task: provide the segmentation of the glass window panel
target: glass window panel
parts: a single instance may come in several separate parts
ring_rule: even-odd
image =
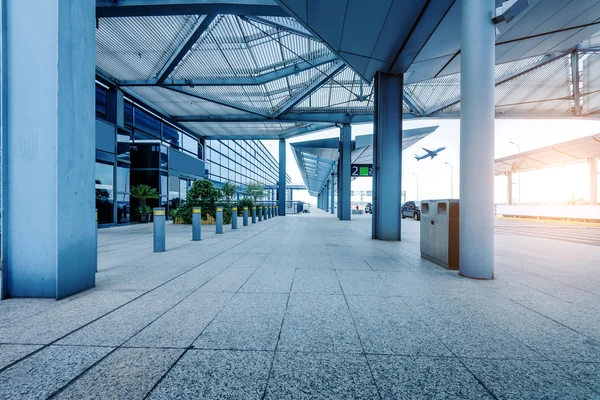
[[[107,114],[107,92],[105,88],[98,85],[96,85],[96,93],[95,91],[96,97],[96,112],[104,116]]]
[[[130,196],[127,194],[117,194],[117,223],[121,224],[122,223],[130,223],[131,217]]]
[[[114,178],[114,165],[104,163],[96,162],[95,184],[96,202],[96,208],[98,211],[98,223],[101,224],[114,223],[113,194],[114,188],[113,184]]]
[[[187,179],[181,179],[179,180],[180,192],[180,197],[182,201],[185,201],[187,197],[188,186],[188,182]]]
[[[197,156],[198,152],[198,140],[187,135],[183,135],[183,149]]]
[[[165,173],[161,173],[160,186],[160,192],[159,192],[161,196],[168,196],[168,175]]]
[[[124,102],[124,121],[126,125],[133,126],[133,107],[132,103],[128,102]]]
[[[135,115],[135,127],[144,131],[156,137],[160,137],[161,131],[161,121],[156,117],[152,115],[147,112],[136,107],[134,111]]]
[[[163,140],[167,142],[173,147],[178,149],[181,147],[180,138],[180,132],[174,128],[167,124],[163,124]]]
[[[145,132],[138,129],[134,129],[134,140],[135,142],[148,143],[160,143],[160,142],[159,138],[148,134]]]
[[[118,160],[123,161],[130,161],[130,148],[131,134],[128,130],[120,129],[120,127],[117,131],[117,156]]]
[[[168,169],[168,147],[164,145],[161,145],[160,164],[160,168],[166,170]]]
[[[130,189],[130,164],[121,162],[118,162],[117,167],[117,189],[116,187],[117,192],[129,193]]]

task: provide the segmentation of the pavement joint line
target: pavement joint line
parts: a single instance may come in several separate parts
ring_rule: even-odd
[[[264,400],[267,394],[269,382],[270,382],[274,367],[275,360],[277,353],[280,340],[285,319],[288,309],[294,282],[297,269],[295,269],[290,286],[287,299],[285,308],[283,313],[279,331],[275,347],[271,361],[268,374],[263,393],[260,400]]]
[[[1,368],[0,369],[0,374],[15,365],[55,344],[59,341],[76,332],[90,325],[104,317],[120,309],[146,295],[158,289],[185,274],[197,268],[237,246],[235,244],[219,253],[174,277],[128,301],[100,316],[77,328],[54,340],[44,345],[40,348],[24,356]],[[249,241],[253,237],[270,229],[275,225],[271,226],[259,231],[251,237],[243,241]],[[50,395],[49,397],[55,396],[67,386],[71,384],[72,380],[57,392]],[[99,360],[93,366],[108,356],[111,352]],[[76,379],[88,370],[86,370],[75,378]]]
[[[257,267],[240,286],[236,292],[231,296],[229,298],[222,307],[205,326],[201,331],[191,342],[190,346],[184,349],[182,353],[169,367],[165,372],[155,383],[145,395],[143,399],[147,399],[148,397],[158,386],[165,378],[179,361],[186,355],[188,351],[193,350],[206,350],[204,349],[195,348],[194,344],[205,331],[221,313],[235,296],[235,295],[239,293],[241,289],[256,272],[259,267]],[[222,270],[221,273],[227,269],[236,269],[230,267],[236,261],[234,261]],[[259,232],[261,233],[270,229],[278,225],[273,225]],[[257,236],[259,235],[257,234],[244,241],[248,241]],[[249,254],[248,252],[243,255]],[[284,221],[279,222],[283,223]],[[205,284],[209,282],[207,281]]]
[[[352,311],[350,308],[349,304],[339,278],[336,270],[335,274],[337,278],[338,284],[342,293],[343,298],[350,316],[352,323],[358,339],[361,346],[362,351],[361,353],[364,358],[369,370],[372,380],[374,386],[375,386],[379,399],[382,400],[383,398],[378,384],[373,372],[371,364],[368,359],[364,345],[356,324]]]

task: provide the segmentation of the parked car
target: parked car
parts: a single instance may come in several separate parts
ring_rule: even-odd
[[[401,211],[401,216],[403,220],[407,217],[412,217],[414,220],[419,221],[421,216],[421,211],[419,205],[413,201],[408,201],[402,206]]]
[[[372,205],[371,203],[367,203],[367,204],[364,209],[364,212],[370,214],[372,214]]]

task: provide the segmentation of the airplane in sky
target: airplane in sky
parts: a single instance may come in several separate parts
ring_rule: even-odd
[[[431,157],[431,159],[432,159],[439,154],[438,153],[444,150],[445,148],[446,147],[442,147],[432,151],[425,148],[421,148],[427,152],[427,154],[420,156],[416,154],[414,156],[417,161]]]

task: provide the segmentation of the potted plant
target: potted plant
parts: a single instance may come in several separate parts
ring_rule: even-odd
[[[140,222],[146,223],[150,221],[150,216],[152,212],[151,207],[146,204],[147,200],[154,199],[158,199],[159,195],[156,189],[144,184],[140,184],[131,187],[130,191],[131,197],[135,198],[139,201],[139,205],[136,210],[140,217]]]

